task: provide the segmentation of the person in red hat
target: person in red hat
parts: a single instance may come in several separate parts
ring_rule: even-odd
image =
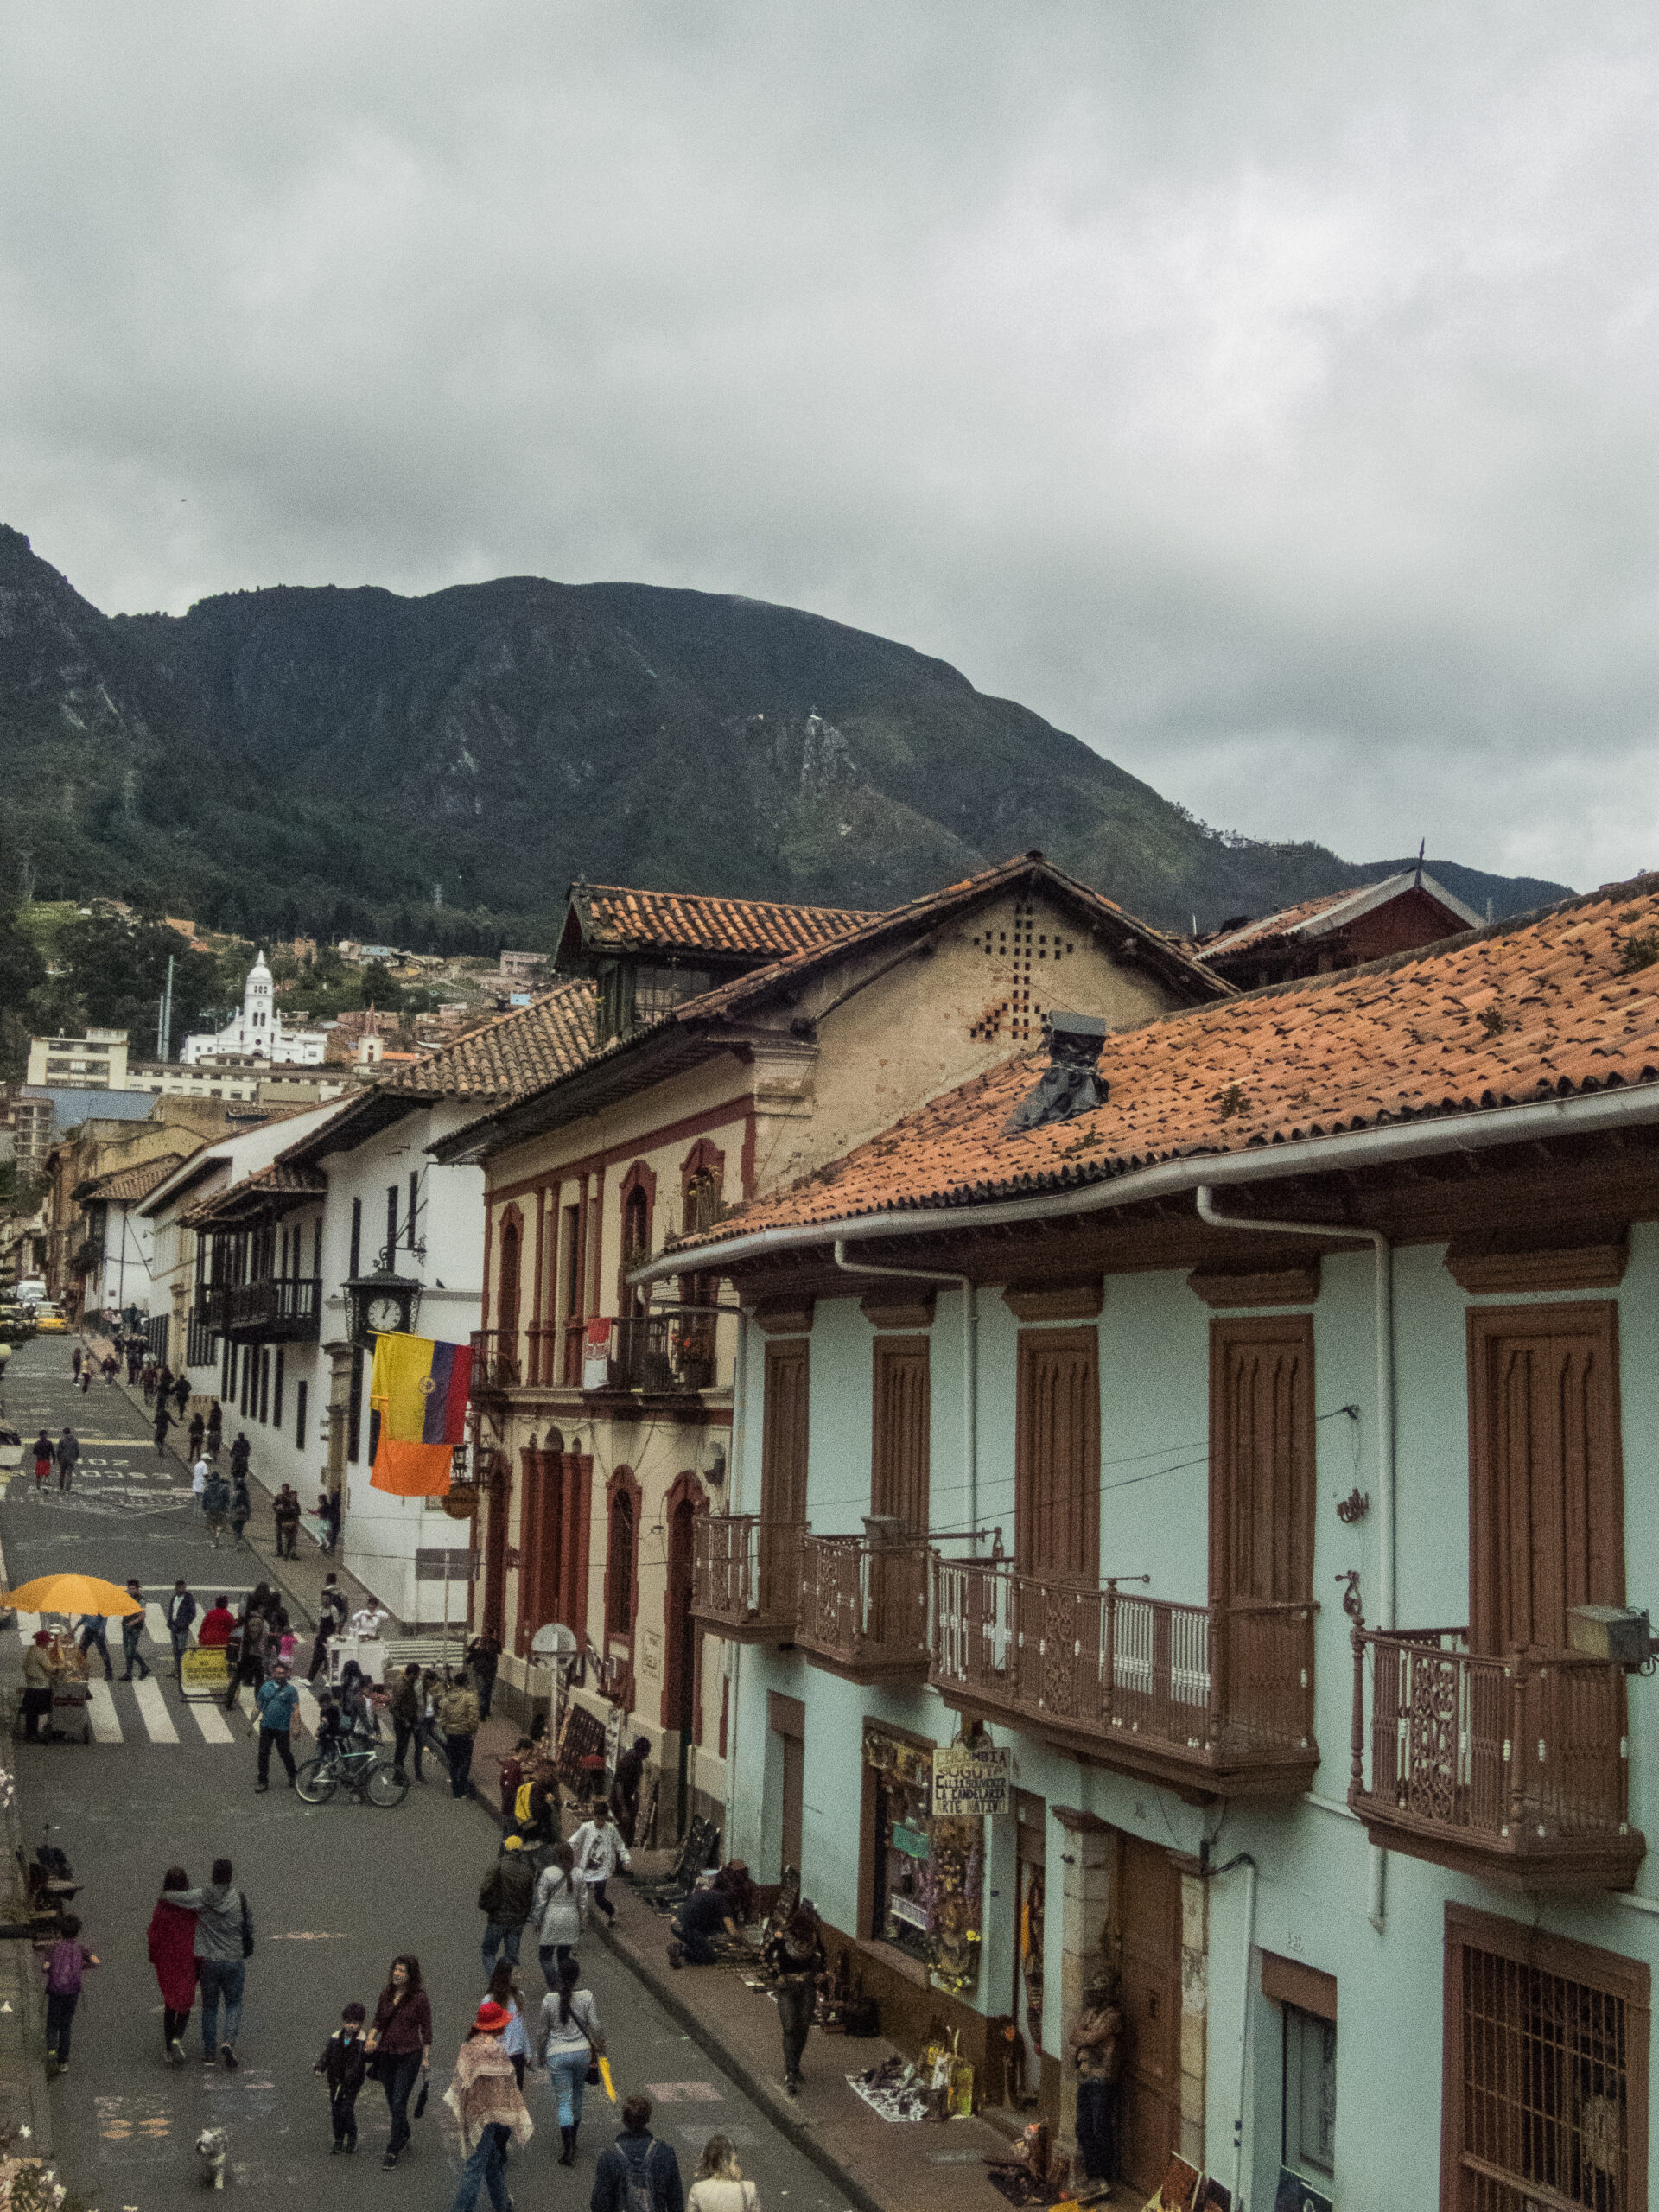
[[[486,2187],[493,2212],[509,2212],[510,2201],[505,2183],[505,2165],[509,2142],[526,2143],[534,2131],[504,2038],[512,2017],[505,2006],[486,1999],[458,2054],[454,2075],[443,2101],[459,2125],[466,2160],[450,2212],[474,2212],[480,2186]]]

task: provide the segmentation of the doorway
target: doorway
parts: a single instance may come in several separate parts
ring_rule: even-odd
[[[791,1867],[800,1872],[803,1845],[805,1708],[803,1701],[777,1692],[768,1692],[768,1719],[779,1772],[780,1871]]]
[[[1155,2190],[1180,2142],[1180,1878],[1165,1850],[1120,1832],[1109,1921],[1112,1951],[1119,1962],[1127,2046],[1123,2078],[1121,2160],[1123,2177],[1134,2191]]]
[[[689,1806],[690,1751],[696,1728],[696,1627],[692,1618],[693,1566],[696,1521],[700,1502],[693,1477],[682,1474],[671,1491],[667,1509],[668,1541],[664,1631],[664,1667],[660,1718],[665,1734],[675,1738],[677,1758],[677,1825],[683,1830]]]
[[[1042,2036],[1045,1986],[1046,1810],[1043,1798],[1019,1789],[1014,1794],[1017,1885],[1015,1936],[1010,2006],[1024,2060],[1023,2075],[1028,2093],[1034,2097],[1039,2093],[1042,2077]]]

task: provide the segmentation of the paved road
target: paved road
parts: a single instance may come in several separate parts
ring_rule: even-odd
[[[476,1887],[496,1848],[495,1828],[480,1809],[430,1782],[391,1814],[346,1804],[308,1808],[285,1789],[253,1793],[253,1748],[238,1724],[211,1741],[168,1681],[146,1705],[118,1682],[108,1699],[116,1727],[90,1746],[16,1747],[20,1805],[31,1846],[48,1821],[81,1881],[86,1938],[103,1960],[81,2003],[70,2072],[51,2089],[62,2177],[105,2212],[174,2212],[195,2184],[194,2137],[209,2120],[229,2129],[233,2182],[280,2191],[302,2190],[308,2212],[360,2212],[365,2200],[442,2209],[453,2196],[459,2161],[436,2111],[451,2061],[481,1992]],[[171,1497],[178,1470],[146,1479],[148,1440],[114,1390],[70,1398],[68,1344],[47,1338],[18,1351],[5,1380],[10,1417],[31,1437],[40,1421],[124,1441],[92,1447],[71,1500],[37,1499],[27,1469],[0,1508],[0,1536],[13,1582],[60,1563],[160,1590],[182,1573],[200,1596],[253,1579],[207,1544],[189,1504]],[[689,2176],[708,2133],[731,2134],[769,2212],[841,2212],[838,2193],[654,2004],[616,1957],[595,1945],[585,1963],[608,2035],[618,2086],[658,2094],[657,2131],[675,2144]],[[205,2071],[193,2022],[188,2066],[175,2070],[162,2060],[159,1994],[145,1955],[144,1932],[164,1869],[176,1860],[199,1880],[220,1853],[233,1859],[256,1916],[238,2074]],[[359,2105],[363,2144],[355,2159],[331,2158],[326,2094],[309,2069],[346,2001],[372,2003],[392,1953],[417,1952],[433,1996],[436,2035],[432,2106],[394,2180],[379,2167],[388,2124],[383,2096],[369,2084]],[[548,2093],[532,2082],[528,2094],[538,2132],[509,2171],[519,2206],[586,2206],[595,2155],[613,2132],[601,2092],[593,2092],[575,2173],[559,2169],[557,2122]],[[22,1645],[0,1637],[0,1672],[16,1678]],[[538,2001],[541,1979],[531,1955],[524,1980]],[[624,1889],[624,1912],[645,1909]]]

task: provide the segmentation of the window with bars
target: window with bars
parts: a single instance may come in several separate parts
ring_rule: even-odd
[[[633,1497],[628,1491],[618,1488],[611,1500],[607,1580],[607,1635],[625,1638],[632,1636],[635,1526]]]
[[[1442,2204],[1445,2212],[1553,2212],[1569,2207],[1592,2212],[1645,2212],[1647,2081],[1649,1994],[1648,1969],[1631,1961],[1493,1916],[1447,1906],[1446,2020]]]

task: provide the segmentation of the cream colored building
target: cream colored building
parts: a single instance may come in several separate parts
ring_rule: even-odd
[[[483,1574],[474,1616],[502,1635],[502,1703],[544,1698],[550,1682],[528,1655],[536,1629],[558,1620],[575,1631],[588,1654],[579,1698],[598,1714],[620,1703],[660,1759],[668,1813],[723,1807],[728,1705],[723,1645],[693,1634],[690,1609],[693,1532],[698,1514],[723,1509],[732,1447],[734,1313],[713,1276],[680,1277],[651,1302],[626,1280],[644,1257],[728,1208],[810,1174],[947,1090],[1040,1046],[1046,1014],[1068,1009],[1120,1028],[1231,992],[1167,939],[1033,854],[883,914],[576,886],[557,957],[561,972],[592,977],[595,1040],[588,1064],[433,1146],[438,1159],[483,1166],[487,1205],[484,1323],[474,1376],[484,1466]]]

